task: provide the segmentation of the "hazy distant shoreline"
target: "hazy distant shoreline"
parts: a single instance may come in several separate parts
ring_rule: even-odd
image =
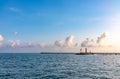
[[[111,52],[107,53],[106,51],[106,53],[104,52],[100,53],[99,51],[98,53],[96,52],[94,53],[89,53],[89,55],[99,54],[108,55],[120,55],[120,53],[115,53]],[[79,53],[74,53],[70,52],[72,53],[67,53],[55,52],[40,52],[40,54],[77,54]]]
[[[80,54],[77,52],[23,52],[25,53],[21,52],[7,52],[3,53],[0,53],[1,54]],[[120,55],[120,53],[118,51],[117,53],[113,52],[96,52],[92,53],[89,53],[84,55],[96,55],[94,54],[103,55]]]

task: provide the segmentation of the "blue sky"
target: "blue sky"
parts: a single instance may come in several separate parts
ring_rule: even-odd
[[[23,43],[30,41],[35,42],[50,44],[55,44],[53,43],[57,40],[64,40],[64,42],[66,38],[70,36],[71,38],[71,35],[75,37],[74,40],[75,44],[77,42],[81,43],[87,38],[97,40],[97,36],[98,37],[105,32],[110,32],[114,25],[112,26],[111,19],[109,22],[109,19],[114,18],[120,16],[120,4],[119,6],[120,0],[0,0],[0,33],[3,37],[4,39],[2,42],[2,44],[9,44],[10,39],[11,40],[14,41],[18,40]],[[17,34],[15,35],[14,33],[16,32]]]

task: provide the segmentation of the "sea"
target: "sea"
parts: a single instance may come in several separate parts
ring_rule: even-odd
[[[0,79],[120,79],[120,55],[101,55],[97,54],[91,55],[84,55],[66,54],[49,54],[31,53],[0,53]]]

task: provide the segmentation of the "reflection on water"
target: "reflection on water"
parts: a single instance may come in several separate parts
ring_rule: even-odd
[[[84,79],[119,79],[120,77],[120,55],[83,55],[65,54],[38,54],[34,53],[28,54],[14,54],[10,53],[12,54],[0,54],[0,79],[81,79],[79,78]]]

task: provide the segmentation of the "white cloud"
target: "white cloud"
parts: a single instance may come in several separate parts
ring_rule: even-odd
[[[74,36],[70,35],[72,36],[68,36],[65,41],[64,46],[65,47],[66,47],[70,48],[74,46],[74,41],[73,43],[74,39]]]
[[[104,41],[107,36],[108,35],[104,32],[100,37],[99,36],[96,42],[99,44],[100,44]]]
[[[82,42],[81,45],[83,47],[95,47],[102,46],[106,46],[105,41],[105,40],[107,36],[106,32],[105,32],[99,36],[95,42],[93,39],[90,39],[88,38]],[[104,43],[104,44],[103,45],[103,43]]]
[[[31,41],[27,42],[27,44],[28,47],[33,47],[34,45],[35,44]]]
[[[3,41],[4,39],[2,35],[0,35],[0,49],[3,45]]]
[[[14,40],[16,41],[13,40],[8,41],[10,42],[10,46],[13,47],[21,46],[20,45],[20,40]]]
[[[93,39],[90,39],[88,38],[82,42],[81,45],[83,47],[92,47],[96,46],[96,44]]]
[[[0,41],[1,43],[4,39],[2,35],[0,35]]]
[[[47,47],[46,46],[46,44],[44,43],[40,43],[37,45],[41,48]]]
[[[62,40],[58,40],[60,41],[55,41],[54,45],[59,47],[63,47],[64,43],[64,41]]]
[[[64,40],[66,41],[62,40],[59,40],[55,41],[54,46],[60,47],[64,47],[69,48],[76,46],[74,44],[74,37],[75,36],[71,35],[69,36]]]
[[[81,45],[78,43],[77,43],[73,46],[78,47]]]

